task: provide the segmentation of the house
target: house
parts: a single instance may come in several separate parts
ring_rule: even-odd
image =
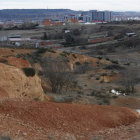
[[[8,38],[21,38],[21,35],[9,35]]]
[[[7,39],[11,42],[15,42],[26,41],[30,41],[32,39],[28,38],[9,38]]]
[[[91,39],[88,39],[88,42],[91,43],[96,43],[108,41],[114,40],[114,37],[106,37],[104,38]]]
[[[130,37],[135,36],[137,35],[134,33],[126,33],[126,36]]]
[[[38,47],[44,47],[47,48],[45,47],[50,48],[60,48],[62,45],[57,42],[59,41],[53,40],[38,40],[36,41],[35,42],[35,46]]]
[[[1,36],[0,38],[0,42],[3,42],[8,40],[7,36]]]
[[[49,26],[51,26],[52,22],[52,20],[50,19],[44,19],[42,23],[42,25]]]

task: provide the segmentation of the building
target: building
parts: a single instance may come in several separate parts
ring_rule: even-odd
[[[61,21],[58,21],[50,19],[44,19],[42,23],[42,25],[47,26],[54,26],[61,25],[65,25],[65,23]]]
[[[85,22],[100,21],[105,21],[110,22],[111,20],[111,12],[109,11],[103,11],[91,10],[89,11],[81,12],[81,14],[83,17],[83,21]]]
[[[64,16],[64,20],[69,20],[74,19],[78,21],[79,20],[83,20],[83,15],[79,14],[75,14],[77,15],[68,15]]]

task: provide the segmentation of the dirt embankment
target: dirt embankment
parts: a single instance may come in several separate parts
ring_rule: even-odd
[[[20,58],[16,58],[12,57],[11,59],[10,57],[6,59],[8,60],[7,64],[0,63],[0,83],[1,88],[0,89],[0,96],[3,97],[17,98],[24,97],[32,99],[37,98],[42,101],[46,101],[49,99],[48,96],[45,95],[43,90],[41,86],[41,81],[37,75],[33,76],[33,77],[31,76],[27,77],[21,68],[26,67],[31,67],[28,61]],[[13,65],[15,66],[10,66]]]
[[[46,103],[42,103],[40,102],[27,99],[1,99],[0,104],[0,113],[9,116],[12,118],[16,119],[30,125],[41,127],[44,131],[48,132],[48,133],[52,131],[54,132],[56,131],[60,133],[70,134],[75,136],[76,137],[84,134],[85,136],[96,131],[97,130],[103,130],[107,128],[112,128],[117,127],[123,125],[128,125],[137,121],[139,117],[138,113],[130,109],[110,106],[88,105],[71,105],[67,104],[49,103],[51,102]],[[30,133],[25,130],[24,131],[28,134],[26,135],[30,135]],[[57,138],[58,137],[54,135],[53,137]]]

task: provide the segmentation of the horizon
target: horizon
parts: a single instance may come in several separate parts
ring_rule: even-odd
[[[70,9],[78,11],[82,9],[85,11],[89,11],[91,9],[97,9],[100,11],[108,10],[111,11],[132,11],[139,12],[140,1],[136,0],[130,1],[132,0],[123,0],[125,1],[117,0],[118,1],[114,0],[66,0],[68,1],[61,0],[57,0],[57,3],[56,0],[40,0],[39,4],[37,0],[31,0],[25,1],[27,0],[21,0],[20,2],[17,0],[11,0],[9,3],[9,0],[1,0],[0,4],[0,8],[1,10],[8,9]]]
[[[42,8],[15,8],[11,9],[13,8],[10,9],[6,8],[8,9],[4,8],[6,9],[0,9],[1,10],[56,10],[54,9],[61,10],[59,9],[67,10],[78,11],[76,12],[83,11],[95,10],[100,11],[105,11],[118,12],[140,12],[140,11],[133,11],[129,10],[131,11],[127,10],[129,11],[125,11],[119,10],[121,11],[117,10],[119,11],[115,10],[106,10],[108,9],[104,10],[93,9],[85,10],[76,10],[68,8],[69,9],[63,8],[46,8],[48,9]]]

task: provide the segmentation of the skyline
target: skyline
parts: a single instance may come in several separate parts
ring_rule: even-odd
[[[68,1],[60,0],[40,0],[39,2],[36,0],[20,0],[20,2],[17,0],[10,0],[10,3],[9,0],[1,0],[0,3],[0,9],[70,9],[78,11],[81,10],[85,10],[83,11],[95,9],[98,10],[102,10],[119,11],[134,11],[138,12],[140,11],[139,7],[140,5],[140,1],[136,0],[123,0],[125,1],[117,0],[118,1],[114,0],[66,0]]]

